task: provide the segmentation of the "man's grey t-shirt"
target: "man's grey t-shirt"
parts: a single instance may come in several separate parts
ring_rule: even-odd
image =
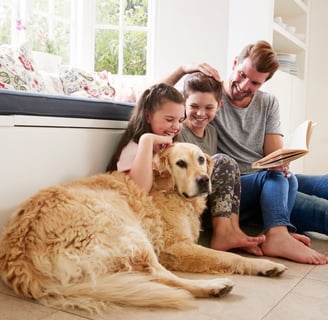
[[[264,144],[264,138],[266,134],[278,134],[282,135],[281,130],[279,106],[277,98],[273,95],[269,93],[257,90],[254,95],[251,102],[248,107],[244,108],[234,107],[224,92],[223,94],[223,106],[217,113],[215,118],[212,122],[217,131],[218,137],[218,152],[224,153],[235,159],[239,165],[242,174],[250,173],[259,170],[253,170],[251,167],[252,162],[256,161],[264,156],[263,148]]]

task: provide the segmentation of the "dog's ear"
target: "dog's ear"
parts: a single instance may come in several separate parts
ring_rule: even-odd
[[[174,189],[175,185],[174,180],[172,174],[167,151],[164,151],[164,152],[157,154],[154,155],[153,162],[153,189],[161,190],[166,191],[170,191]]]
[[[169,163],[168,154],[165,149],[165,151],[160,152],[155,154],[153,158],[153,171],[158,173],[160,174],[166,171],[170,171],[170,167]]]
[[[213,170],[213,161],[211,157],[207,154],[205,153],[207,168],[207,172],[209,177],[211,177],[212,172]]]

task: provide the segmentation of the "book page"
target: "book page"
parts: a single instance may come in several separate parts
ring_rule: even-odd
[[[301,157],[308,153],[308,149],[313,125],[312,121],[308,120],[298,126],[290,137],[289,141],[285,144],[285,148],[276,150],[275,151],[256,161],[252,164],[252,168],[263,169],[272,167],[279,166],[285,163],[288,163]]]
[[[309,146],[310,137],[311,137],[312,128],[313,124],[311,120],[306,120],[297,127],[289,138],[290,139],[286,139],[285,149],[297,149],[308,150]]]

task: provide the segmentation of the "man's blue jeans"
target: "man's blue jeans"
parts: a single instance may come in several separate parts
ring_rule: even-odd
[[[328,234],[328,175],[301,175],[297,174],[296,176],[299,186],[294,207],[291,214],[291,221],[297,229],[297,232],[301,233],[307,231],[313,231],[325,234]]]
[[[290,178],[287,179],[282,172],[268,171],[261,171],[256,173],[241,175],[241,191],[240,214],[240,223],[242,224],[247,220],[260,212],[262,213],[263,228],[265,233],[269,229],[275,226],[287,226],[290,231],[295,231],[295,228],[291,222],[290,219],[291,212],[294,205],[298,186],[296,177],[292,174]]]

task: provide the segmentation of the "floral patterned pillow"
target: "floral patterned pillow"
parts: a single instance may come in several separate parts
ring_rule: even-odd
[[[2,83],[0,78],[0,89],[4,89],[15,90],[13,86],[10,85],[3,82]]]
[[[59,74],[60,78],[62,82],[64,91],[66,95],[86,97],[104,99],[112,99],[115,94],[115,90],[110,84],[108,79],[108,75],[106,71],[99,73],[91,73],[81,69],[77,68],[72,68],[62,67]]]
[[[65,95],[63,88],[62,83],[58,75],[44,71],[41,70],[40,73],[42,75],[45,86],[45,92],[51,94]]]
[[[27,46],[23,45],[17,49],[7,45],[0,45],[0,86],[4,88],[19,90],[31,91],[38,92],[44,92],[44,83],[42,77],[36,68],[33,60],[31,51],[29,50]]]

